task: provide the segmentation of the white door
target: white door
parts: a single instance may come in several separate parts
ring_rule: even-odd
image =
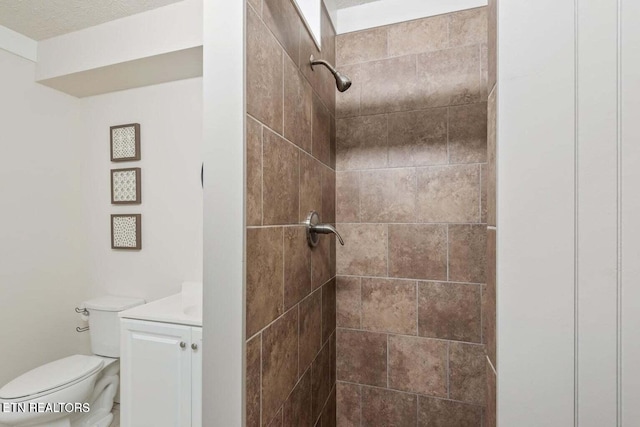
[[[192,384],[192,427],[202,427],[202,328],[194,327],[192,331]]]
[[[123,427],[171,427],[191,425],[191,361],[192,357],[191,340],[191,327],[186,326],[129,320],[122,320],[121,349],[121,423]]]

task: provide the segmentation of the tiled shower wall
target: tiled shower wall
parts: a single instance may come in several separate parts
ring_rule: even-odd
[[[337,225],[347,245],[337,248],[337,417],[339,426],[482,426],[484,415],[486,380],[486,359],[483,338],[482,294],[486,278],[487,218],[487,9],[480,8],[337,36],[336,45],[338,68],[354,80],[353,88],[337,97]]]
[[[246,193],[247,202],[246,283],[246,324],[247,350],[246,414],[247,426],[289,426],[293,425],[330,427],[335,425],[335,240],[326,235],[321,238],[320,245],[312,250],[308,247],[304,227],[300,226],[310,210],[317,210],[324,222],[335,223],[335,84],[330,73],[324,69],[311,70],[307,62],[311,54],[333,62],[335,58],[335,32],[325,11],[322,26],[322,53],[318,52],[291,0],[249,0],[247,4],[247,99],[246,158],[247,170]]]

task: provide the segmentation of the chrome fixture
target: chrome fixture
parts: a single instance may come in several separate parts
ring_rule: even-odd
[[[180,342],[179,345],[181,349],[185,349],[186,347],[186,343],[184,342]]]
[[[196,351],[198,349],[198,345],[196,343],[192,343],[191,346],[192,350]]]
[[[328,68],[333,75],[336,81],[337,88],[340,92],[344,92],[350,88],[352,84],[352,82],[349,78],[338,71],[330,64],[326,61],[321,59],[315,59],[313,55],[311,55],[310,60],[311,69],[313,70],[315,65],[323,65]]]
[[[76,332],[80,333],[88,331],[90,329],[87,325],[87,327],[76,327]]]
[[[90,315],[89,311],[85,308],[80,308],[76,307],[75,310],[75,312],[82,315],[88,316]]]
[[[318,213],[315,211],[311,211],[308,216],[304,223],[307,228],[307,239],[308,243],[311,247],[315,247],[319,242],[319,234],[335,234],[340,243],[340,244],[344,246],[344,242],[343,240],[337,231],[332,225],[328,224],[324,224],[320,223],[320,219]]]

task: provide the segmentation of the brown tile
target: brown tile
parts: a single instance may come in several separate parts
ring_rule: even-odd
[[[496,377],[495,373],[489,363],[488,361],[486,364],[487,387],[486,392],[486,406],[484,412],[484,427],[496,427],[496,415],[497,417],[496,408]]]
[[[312,116],[312,152],[314,157],[328,165],[330,164],[330,158],[331,142],[330,133],[331,129],[330,120],[330,114],[328,110],[316,95],[313,96]]]
[[[283,228],[266,228],[262,229],[247,229],[247,289],[246,293],[247,303],[247,336],[251,336],[267,325],[283,313]]]
[[[362,89],[361,94],[361,114],[365,115],[414,110],[430,106],[438,106],[447,104],[433,104],[429,99],[424,98],[422,88],[424,83],[418,81],[416,71],[416,55],[408,55],[368,63],[361,66]]]
[[[337,245],[337,274],[346,275],[386,276],[387,270],[387,226],[383,224],[341,224],[339,231],[345,242],[345,246]]]
[[[444,49],[448,47],[448,15],[440,15],[432,17],[395,24],[388,27],[389,57],[420,53],[430,51]]]
[[[331,351],[331,384],[335,385],[337,378],[336,353],[337,355],[336,333],[335,329],[329,340]]]
[[[338,327],[355,328],[360,328],[361,324],[361,279],[358,277],[352,277],[338,276],[336,282],[336,293],[337,315],[336,321]]]
[[[288,227],[284,228],[284,308],[287,310],[308,295],[311,291],[311,252],[307,244],[306,229],[303,225],[296,227]]]
[[[450,107],[449,118],[449,151],[451,163],[479,163],[486,162],[487,158],[487,103],[478,103],[474,104],[454,107]]]
[[[336,61],[339,67],[350,64],[366,62],[374,60],[382,59],[387,57],[387,28],[375,28],[373,29],[343,34],[336,36]]]
[[[362,387],[362,426],[383,426],[406,427],[414,427],[417,423],[417,395],[388,390],[368,387]]]
[[[292,1],[288,0],[264,0],[262,15],[264,21],[268,28],[270,29],[292,59],[296,62],[298,61],[298,55],[302,22]]]
[[[332,116],[330,122],[331,123],[330,130],[331,149],[330,154],[330,166],[334,171],[336,167],[337,149],[336,126],[336,120],[334,116]]]
[[[384,387],[387,387],[387,334],[341,329],[337,329],[337,376],[338,380]]]
[[[247,127],[247,134],[246,138],[247,150],[247,172],[246,197],[247,201],[246,216],[247,225],[253,226],[262,224],[262,127],[260,123],[249,117],[246,118]]]
[[[497,72],[496,74],[497,65],[497,0],[489,0],[487,8],[488,16],[487,22],[488,26],[488,86],[489,92],[496,84]]]
[[[481,74],[482,88],[485,95],[488,96],[488,48],[487,43],[480,45],[481,53],[480,51],[481,57]]]
[[[318,160],[305,153],[301,153],[300,158],[300,197],[299,220],[304,221],[312,210],[318,211],[321,214],[322,208],[323,165]]]
[[[497,141],[496,130],[496,108],[497,86],[489,97],[487,112],[488,113],[487,144],[487,221],[489,225],[496,226],[496,174],[497,170],[496,165],[496,145]]]
[[[322,298],[321,291],[317,290],[312,294],[301,302],[299,306],[300,313],[299,338],[299,365],[300,373],[304,372],[311,364],[314,359],[321,348],[322,342]]]
[[[336,174],[334,170],[326,166],[322,166],[321,170],[322,180],[322,204],[320,212],[322,222],[333,224],[336,222]]]
[[[484,405],[485,401],[486,378],[486,369],[485,365],[486,361],[484,346],[479,345],[451,342],[449,352],[449,376],[450,398],[454,400]]]
[[[295,64],[289,58],[285,58],[284,65],[284,136],[298,146],[307,152],[311,153],[312,109],[312,89]]]
[[[419,298],[418,313],[419,335],[429,337],[470,342],[481,342],[480,285],[425,282],[419,284]]]
[[[385,332],[412,335],[417,335],[416,297],[417,299],[416,282],[403,280],[362,278],[362,329],[378,332]]]
[[[449,14],[448,17],[450,18],[449,29],[450,47],[458,46],[487,43],[487,7],[478,8],[461,11]]]
[[[446,108],[438,108],[418,111],[397,113],[388,115],[389,125],[389,134],[388,138],[389,152],[389,166],[395,167],[402,166],[422,166],[448,163],[447,144],[447,120],[448,112]]]
[[[329,343],[326,343],[312,364],[312,408],[313,420],[317,420],[332,389],[331,376],[331,353]]]
[[[246,421],[247,427],[261,427],[261,421],[260,405],[261,401],[261,335],[257,335],[247,342],[246,347]]]
[[[385,167],[387,163],[387,115],[375,115],[340,119],[336,121],[337,156],[336,161],[336,170],[342,170],[367,169]]]
[[[312,264],[312,287],[314,290],[326,283],[330,279],[335,275],[335,258],[332,253],[332,248],[335,244],[335,239],[333,235],[321,235],[318,245],[311,250]]]
[[[418,190],[417,202],[418,208],[418,221],[441,223],[453,222],[472,223],[480,221],[480,167],[476,165],[452,165],[419,169],[417,174]]]
[[[332,64],[336,64],[336,32],[334,28],[325,5],[322,2],[321,9],[321,27],[322,51],[320,57],[328,61]],[[332,115],[335,115],[336,95],[337,93],[334,79],[331,73],[323,72],[323,84],[319,87],[318,92],[323,102],[329,109]]]
[[[360,102],[362,87],[362,81],[360,72],[361,68],[361,64],[354,64],[352,65],[340,66],[340,72],[350,78],[352,82],[352,86],[345,92],[340,93],[336,95],[336,117],[339,118],[358,116],[360,112]]]
[[[398,168],[394,169],[386,169],[361,172],[360,179],[361,186],[360,191],[360,218],[362,222],[372,223],[389,222],[415,222],[416,216],[416,195],[417,187],[416,170],[412,168]]]
[[[327,341],[335,330],[336,326],[336,279],[334,278],[322,287],[322,339],[323,343]]]
[[[482,424],[483,411],[481,406],[471,405],[453,401],[419,396],[418,399],[418,427],[480,427]]]
[[[283,425],[283,410],[284,409],[280,408],[277,413],[275,417],[269,422],[268,421],[267,427],[282,427]]]
[[[486,225],[449,225],[449,280],[458,282],[485,283],[486,255]]]
[[[335,387],[334,387],[324,408],[322,412],[321,419],[321,423],[322,427],[336,427],[337,408],[336,395],[336,391]]]
[[[278,319],[263,331],[262,354],[262,414],[263,424],[273,418],[288,396],[293,389],[298,379],[298,309],[292,309]]]
[[[312,426],[311,387],[311,373],[309,369],[300,380],[283,406],[283,426],[288,427],[307,427]]]
[[[486,224],[488,216],[487,199],[487,164],[481,164],[480,167],[480,206],[480,222]]]
[[[496,231],[488,228],[487,233],[487,250],[486,285],[483,292],[482,299],[483,338],[483,342],[486,347],[487,355],[495,367],[497,367],[496,354]]]
[[[361,427],[361,386],[348,383],[338,382],[336,386],[337,391],[336,395],[337,405],[337,424],[341,427]]]
[[[336,173],[336,220],[338,223],[351,222],[360,222],[360,172],[340,171]]]
[[[396,225],[392,224],[389,228],[389,277],[437,280],[446,280],[447,272],[447,257],[446,226],[441,225],[409,224]]]
[[[298,222],[299,199],[299,150],[287,141],[265,128],[264,132],[263,197],[263,221],[265,225],[272,224],[292,224]]]
[[[418,89],[415,96],[419,97],[422,106],[439,106],[464,104],[483,101],[482,97],[485,92],[482,87],[480,68],[480,46],[466,46],[420,54],[417,58],[417,76],[419,83]]]
[[[247,14],[247,55],[246,74],[247,112],[251,115],[278,132],[282,132],[283,110],[283,51],[275,38],[252,9],[248,7]]]
[[[444,341],[417,337],[389,335],[389,387],[395,389],[441,397],[447,397],[447,351],[448,343]]]

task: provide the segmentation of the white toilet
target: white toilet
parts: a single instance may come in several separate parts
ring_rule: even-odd
[[[118,312],[143,304],[145,300],[110,296],[87,301],[84,305],[89,314],[89,321],[91,344],[93,356],[75,355],[46,364],[32,370],[15,379],[0,389],[0,426],[33,427],[108,427],[113,420],[112,407],[119,386],[120,328]],[[71,407],[61,408],[50,405],[61,403],[78,404],[89,404],[90,410],[86,411],[87,405],[82,408],[77,406],[70,412]],[[33,410],[38,404],[45,412]]]

